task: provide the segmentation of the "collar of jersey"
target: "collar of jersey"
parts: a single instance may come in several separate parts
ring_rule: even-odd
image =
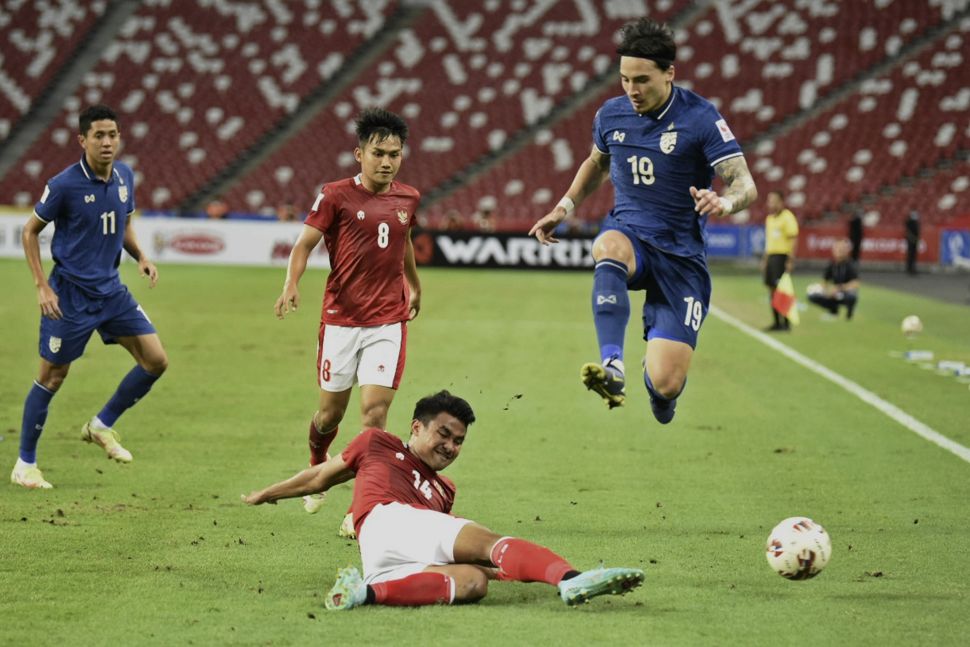
[[[656,121],[661,120],[669,110],[674,100],[676,93],[676,86],[672,85],[670,95],[665,103],[659,108],[653,111],[646,113],[642,116],[646,116]]]
[[[105,181],[95,175],[88,165],[86,163],[85,157],[83,154],[80,160],[81,169],[87,179],[93,182],[99,182],[107,184],[111,184],[111,181]],[[120,179],[120,176],[113,163],[112,165],[112,175],[111,173],[112,180],[116,178]]]

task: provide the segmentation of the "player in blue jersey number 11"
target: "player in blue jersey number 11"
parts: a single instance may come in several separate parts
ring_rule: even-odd
[[[21,235],[25,254],[37,291],[40,313],[39,374],[25,400],[18,458],[10,477],[13,484],[32,489],[51,489],[37,465],[36,450],[48,413],[49,404],[67,376],[72,362],[81,357],[93,332],[97,330],[105,344],[119,343],[137,362],[102,409],[83,426],[80,439],[101,447],[109,458],[121,463],[131,463],[132,454],[120,444],[120,437],[111,427],[125,411],[143,398],[166,369],[169,361],[153,324],[120,279],[118,269],[123,248],[138,264],[138,272],[154,287],[159,273],[139,245],[129,219],[135,208],[133,169],[115,160],[120,148],[120,131],[117,115],[107,106],[91,106],[80,113],[78,141],[83,151],[80,160],[49,180]],[[48,278],[44,275],[39,244],[39,233],[52,221],[56,225],[51,244],[54,266]]]
[[[624,95],[606,100],[593,119],[593,147],[558,206],[535,223],[530,232],[543,244],[555,243],[554,229],[609,177],[615,192],[615,203],[593,245],[594,271],[592,306],[602,362],[583,365],[581,380],[612,408],[625,402],[624,335],[631,311],[628,290],[647,291],[642,316],[647,349],[643,362],[643,376],[655,418],[664,425],[672,420],[678,396],[682,393],[701,325],[707,315],[712,285],[706,261],[706,221],[709,216],[724,217],[745,208],[757,198],[757,191],[739,145],[726,122],[709,100],[674,84],[676,47],[671,29],[646,18],[626,24],[621,32],[619,73]],[[715,172],[725,185],[722,196],[711,189]]]

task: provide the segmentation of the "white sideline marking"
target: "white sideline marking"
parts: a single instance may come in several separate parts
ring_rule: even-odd
[[[970,464],[970,449],[946,437],[902,410],[854,382],[796,351],[764,333],[758,331],[712,304],[709,311],[721,320],[782,354],[802,366],[833,382],[886,415],[893,420],[925,439],[954,454]]]

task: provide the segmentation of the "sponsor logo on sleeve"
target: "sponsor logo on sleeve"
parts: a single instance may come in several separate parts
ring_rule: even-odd
[[[734,141],[735,137],[727,124],[725,119],[716,120],[715,124],[724,142]]]

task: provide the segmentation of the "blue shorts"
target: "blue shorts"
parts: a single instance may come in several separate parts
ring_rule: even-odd
[[[59,321],[41,316],[39,350],[41,357],[56,365],[67,364],[82,356],[85,347],[93,331],[97,330],[105,344],[116,343],[116,337],[138,336],[156,333],[156,329],[130,293],[125,287],[104,298],[93,298],[71,282],[60,278],[54,273],[50,279],[50,285],[57,295],[62,317]]]
[[[665,253],[639,237],[630,229],[616,225],[606,225],[600,232],[615,230],[627,237],[633,246],[637,266],[635,274],[628,282],[628,290],[646,290],[646,296],[643,308],[643,321],[644,339],[662,338],[682,342],[696,348],[698,333],[708,311],[712,289],[711,278],[703,255],[683,257]]]

